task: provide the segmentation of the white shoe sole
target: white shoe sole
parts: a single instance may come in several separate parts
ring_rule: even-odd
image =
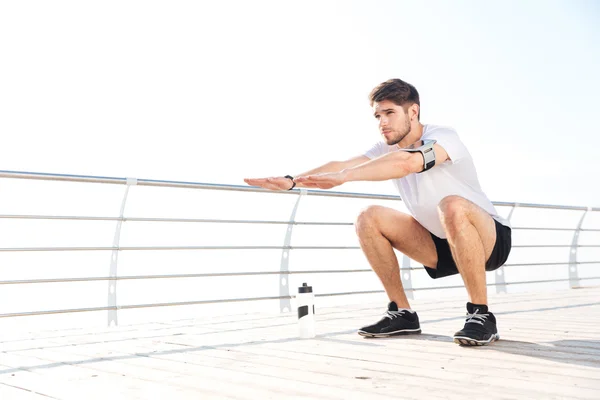
[[[405,335],[414,334],[418,334],[422,333],[420,328],[417,329],[407,329],[384,333],[371,333],[360,330],[359,329],[358,334],[364,337],[377,338],[383,338],[387,337]]]
[[[491,336],[488,340],[475,340],[475,339],[463,336],[454,336],[454,342],[460,345],[467,346],[481,346],[489,344],[500,339],[500,335],[496,333]]]

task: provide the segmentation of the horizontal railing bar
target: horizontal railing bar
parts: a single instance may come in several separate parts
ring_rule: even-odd
[[[0,170],[0,178],[30,179],[35,180],[65,181],[74,182],[97,183],[122,184],[128,183],[126,178],[92,176],[64,174],[17,171],[10,171]]]
[[[42,315],[58,314],[82,312],[104,311],[130,309],[173,306],[197,305],[239,302],[268,300],[291,299],[291,296],[274,296],[272,297],[242,298],[232,299],[220,299],[214,300],[194,301],[167,303],[158,303],[117,306],[97,307],[73,309],[38,311],[24,312],[16,313],[0,314],[0,318]]]
[[[50,180],[80,182],[118,184],[127,184],[127,178],[106,177],[75,175],[13,171],[0,170],[0,178],[30,179],[39,180]],[[174,181],[143,179],[136,179],[137,186],[173,187],[203,189],[226,190],[252,192],[264,192],[282,194],[297,194],[300,189],[296,189],[289,191],[272,191],[265,189],[243,185],[210,184],[204,183]],[[304,189],[308,195],[331,197],[343,197],[372,199],[401,200],[400,196],[394,195],[365,194],[361,193],[340,192],[321,190],[307,190]],[[570,206],[526,203],[506,202],[492,202],[497,206],[554,209],[600,211],[600,207]]]
[[[13,284],[57,283],[95,281],[120,280],[164,279],[175,278],[199,278],[222,277],[247,276],[268,275],[283,275],[306,274],[319,274],[342,273],[365,272],[372,272],[372,269],[350,269],[348,270],[311,270],[289,271],[258,271],[242,272],[220,273],[184,274],[156,275],[140,275],[128,276],[106,277],[91,277],[69,278],[32,279],[28,280],[16,280],[0,281],[0,285]],[[407,268],[400,268],[404,270]]]
[[[89,277],[67,278],[34,279],[22,280],[14,280],[0,281],[0,285],[21,284],[61,283],[78,282],[106,281],[111,280],[134,280],[157,279],[186,278],[236,277],[241,276],[280,275],[311,274],[329,274],[342,273],[373,272],[369,267],[364,269],[321,270],[276,271],[260,271],[238,272],[209,273],[193,274],[144,275],[123,276],[111,277]],[[504,267],[523,266],[571,265],[574,264],[600,264],[600,261],[594,261],[570,262],[539,263],[504,264]],[[416,270],[423,270],[423,267],[402,267],[399,271]]]
[[[289,221],[265,220],[236,220],[214,219],[165,218],[135,217],[106,217],[84,216],[61,216],[39,215],[13,215],[5,214],[0,216],[0,219],[22,219],[45,220],[74,220],[97,221],[112,221],[135,222],[167,222],[200,223],[218,223],[241,224],[265,224],[294,225],[331,226],[353,226],[354,222],[341,222]],[[529,227],[512,227],[512,230],[560,231],[574,231],[578,228]],[[600,229],[579,229],[580,232],[600,232]]]
[[[213,184],[207,183],[141,179],[136,179],[136,186],[184,188],[247,192],[282,194],[290,194],[297,195],[300,189],[296,189],[288,191],[273,191],[256,187],[244,185]],[[4,171],[0,170],[0,178],[8,178],[75,182],[117,184],[127,184],[127,178],[105,177],[77,175],[43,173],[10,171]],[[317,196],[336,197],[344,197],[357,198],[390,200],[401,201],[400,196],[394,195],[372,194],[345,192],[314,190],[308,190],[302,189],[309,195]]]
[[[600,245],[579,245],[575,246],[567,245],[512,245],[512,248],[568,248],[572,247],[583,248],[589,248],[600,247]]]
[[[321,222],[305,221],[307,222],[296,221],[292,222],[288,221],[264,220],[231,220],[209,219],[164,218],[160,218],[124,217],[125,218],[115,217],[66,216],[32,215],[0,215],[0,219],[23,219],[46,220],[79,220],[94,221],[98,220],[105,221],[142,222],[175,222],[198,223],[221,223],[244,224],[255,224],[308,225],[336,225],[351,226],[355,224],[351,222]]]
[[[540,204],[532,203],[514,203],[506,202],[495,201],[491,202],[496,206],[505,207],[530,208],[541,208],[548,209],[567,210],[596,211],[600,211],[600,207],[571,206],[561,205]]]
[[[510,229],[515,230],[526,230],[547,231],[575,231],[577,230],[581,232],[587,232],[585,231],[594,232],[600,232],[600,229],[588,229],[566,228],[554,228],[534,227],[513,227]]]
[[[212,304],[241,302],[291,299],[293,296],[272,296],[267,297],[241,298],[193,301],[166,303],[156,303],[131,305],[85,308],[41,311],[21,312],[0,314],[0,318],[57,314],[85,312],[133,309],[161,307]],[[370,291],[361,291],[333,293],[315,294],[315,297],[326,297],[352,295],[371,294],[384,293],[384,290],[374,290]],[[487,286],[527,284],[563,282],[570,281],[570,279],[553,279],[548,280],[513,282],[488,284]],[[455,286],[447,286],[406,289],[408,291],[432,290],[441,289],[454,289],[465,288],[461,285]],[[578,281],[589,280],[599,280],[600,276],[594,277],[579,278]]]
[[[143,247],[42,247],[20,248],[0,248],[0,252],[16,252],[71,251],[141,251],[150,250],[154,251],[167,250],[355,250],[360,249],[360,246],[147,246]],[[512,248],[568,248],[572,247],[583,248],[600,248],[600,245],[579,245],[575,246],[567,245],[513,245]]]
[[[166,187],[183,188],[202,189],[215,190],[236,191],[281,194],[292,194],[296,195],[301,189],[296,189],[284,191],[274,191],[251,186],[235,185],[213,184],[187,182],[167,181],[143,179],[138,179],[138,186]],[[319,190],[303,189],[307,195],[329,197],[356,198],[369,199],[388,200],[401,201],[400,196],[392,195],[374,194],[370,194],[347,192],[329,191]],[[584,207],[581,209],[588,209]]]
[[[255,224],[308,225],[325,225],[348,226],[353,226],[354,222],[330,222],[300,221],[254,220],[238,220],[216,219],[171,218],[130,217],[108,217],[86,216],[63,216],[41,215],[18,215],[2,214],[0,219],[24,219],[47,220],[81,220],[94,221],[98,220],[105,221],[142,222],[174,222],[197,223],[221,223],[244,224]],[[573,231],[578,230],[581,232],[600,232],[600,228],[596,229],[559,228],[545,227],[512,227],[512,230],[526,230],[549,231]]]
[[[33,247],[31,248],[0,248],[0,252],[42,252],[46,251],[50,252],[54,251],[58,252],[63,251],[108,251],[121,250],[116,247]]]
[[[23,219],[46,220],[87,220],[94,221],[98,220],[103,221],[119,221],[123,218],[115,217],[106,217],[84,216],[62,216],[40,215],[16,215],[4,214],[0,215],[0,219]]]
[[[0,252],[17,252],[21,251],[25,252],[44,251],[130,251],[136,251],[151,250],[155,251],[162,250],[285,250],[283,249],[292,250],[355,250],[361,248],[358,246],[150,246],[146,247],[43,247],[21,248],[0,248]]]
[[[291,225],[332,226],[354,226],[353,222],[327,222],[305,221],[293,221],[259,220],[233,220],[211,219],[197,219],[175,218],[161,218],[129,217],[125,218],[113,217],[73,216],[26,215],[0,215],[0,219],[23,219],[46,220],[74,220],[97,221],[149,222],[172,222],[195,223],[220,223],[243,224],[268,224]],[[512,230],[561,231],[573,231],[578,230],[575,228],[548,228],[526,227],[513,227]],[[579,229],[580,232],[600,232],[600,229]]]
[[[600,262],[600,261],[586,261],[572,262],[566,261],[564,262],[555,262],[533,263],[514,263],[506,264],[502,265],[505,267],[522,266],[540,266],[561,265],[570,265],[577,264],[575,265],[584,264],[599,264]]]
[[[572,279],[565,278],[559,279],[542,280],[532,281],[522,281],[516,282],[496,283],[492,283],[486,285],[488,286],[499,286],[510,285],[529,284],[550,283],[563,282],[567,282]],[[434,290],[437,289],[459,289],[464,288],[464,285],[457,285],[455,286],[450,286],[430,287],[410,289],[404,289],[407,291]],[[579,278],[576,280],[596,280],[600,279],[600,276],[596,277],[591,277]]]
[[[329,297],[340,296],[351,295],[372,294],[383,293],[386,291],[382,290],[373,290],[369,291],[365,291],[347,292],[329,293],[319,294],[315,294],[315,297]]]

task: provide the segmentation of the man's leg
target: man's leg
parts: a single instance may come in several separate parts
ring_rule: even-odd
[[[466,287],[471,303],[483,305],[487,305],[487,294],[485,265],[493,250],[496,240],[496,232],[495,223],[491,216],[477,205],[459,196],[447,196],[439,204],[438,209],[442,224],[447,235],[447,239],[454,259]]]
[[[479,346],[487,344],[499,339],[495,316],[488,310],[487,301],[486,272],[485,268],[486,262],[492,254],[496,240],[496,224],[489,214],[473,203],[458,196],[450,196],[443,199],[438,206],[442,224],[446,232],[448,243],[458,270],[461,275],[471,301],[467,305],[467,318],[463,328],[454,334],[454,341],[461,345]]]
[[[424,265],[436,267],[438,258],[435,246],[430,233],[411,216],[393,209],[380,206],[370,206],[360,214],[356,222],[356,229],[361,247],[372,268],[380,279],[390,300],[396,303],[399,308],[411,308],[408,301],[401,282],[398,260],[393,250],[395,248],[410,258]]]

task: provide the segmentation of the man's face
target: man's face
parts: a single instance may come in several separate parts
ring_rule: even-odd
[[[388,145],[394,145],[398,143],[410,133],[411,128],[410,119],[407,113],[402,106],[399,106],[389,100],[384,100],[380,102],[375,102],[373,106],[375,118],[379,121],[379,128],[381,134]]]

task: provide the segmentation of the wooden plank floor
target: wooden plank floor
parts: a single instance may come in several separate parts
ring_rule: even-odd
[[[419,312],[423,335],[383,339],[366,339],[356,335],[356,328],[375,321],[383,314],[385,304],[370,304],[319,310],[317,318],[318,335],[316,339],[302,340],[296,338],[296,321],[294,315],[251,315],[160,323],[92,330],[44,331],[17,337],[0,333],[0,399],[237,399],[369,399],[373,398],[432,399],[496,398],[515,399],[600,399],[600,287],[531,294],[499,295],[491,298],[492,310],[497,316],[501,340],[489,346],[473,348],[458,346],[452,342],[452,334],[463,326],[464,300],[453,298],[436,301],[413,301],[413,307]]]

